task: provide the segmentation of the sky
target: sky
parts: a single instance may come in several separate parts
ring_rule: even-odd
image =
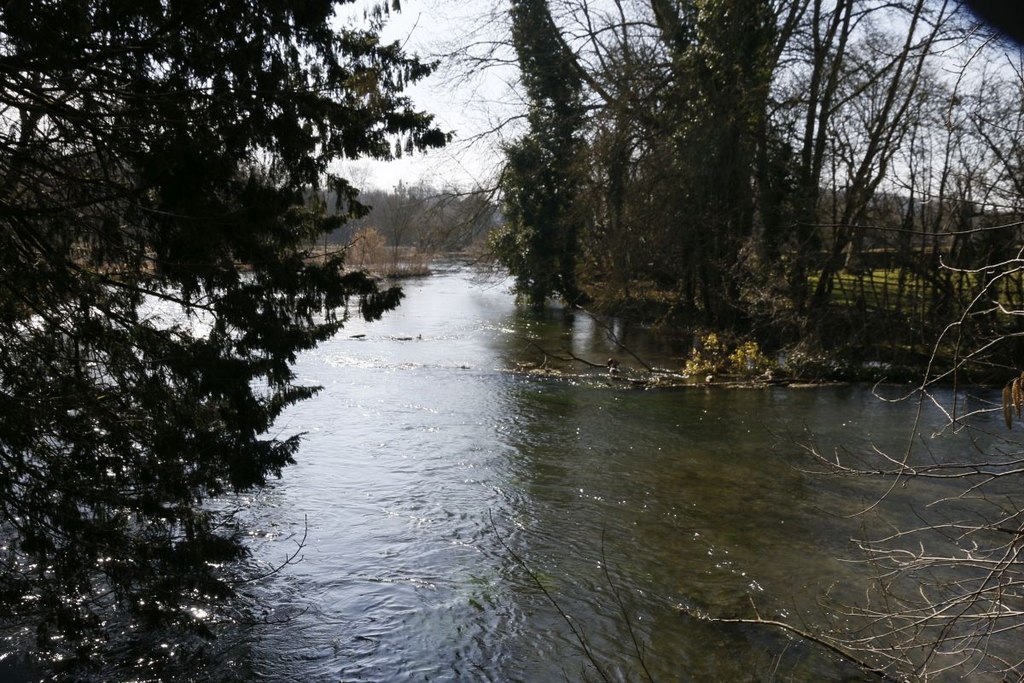
[[[494,186],[500,166],[502,144],[523,130],[514,116],[526,109],[515,90],[517,72],[512,65],[470,66],[467,55],[487,53],[489,43],[500,40],[507,30],[506,0],[401,0],[402,12],[391,14],[382,31],[383,40],[401,42],[408,52],[427,59],[440,58],[443,66],[433,75],[410,88],[408,93],[417,107],[435,115],[435,121],[441,129],[453,133],[455,141],[447,147],[389,162],[362,160],[341,162],[339,170],[357,186],[369,189],[391,190],[399,184],[414,185],[426,184],[439,190],[489,188]],[[364,26],[363,13],[375,3],[394,0],[355,0],[349,7],[358,24]]]
[[[391,190],[401,182],[407,185],[425,184],[440,190],[488,188],[494,185],[499,167],[501,142],[515,132],[515,126],[503,125],[516,110],[515,94],[510,85],[517,77],[512,67],[468,68],[459,57],[469,53],[467,45],[491,39],[501,29],[492,17],[499,0],[403,0],[401,13],[392,13],[381,34],[385,42],[398,41],[404,45],[407,52],[427,58],[442,58],[442,67],[430,77],[412,86],[407,92],[417,107],[434,115],[438,127],[455,135],[452,144],[443,149],[420,153],[389,162],[358,160],[341,162],[339,170],[359,188]],[[357,0],[359,16],[372,0]],[[445,57],[454,54],[456,59]]]

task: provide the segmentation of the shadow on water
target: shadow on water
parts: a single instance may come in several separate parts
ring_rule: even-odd
[[[0,681],[7,683],[35,683],[43,680],[44,674],[41,672],[25,657],[16,653],[9,653],[4,656],[0,656]]]
[[[813,423],[833,416],[835,407],[861,395],[858,389],[842,388],[814,392],[758,391],[571,391],[555,383],[524,388],[518,402],[519,427],[507,435],[517,455],[508,462],[508,517],[501,533],[527,566],[549,583],[550,592],[587,635],[598,658],[618,680],[639,680],[643,673],[623,621],[628,617],[643,647],[644,662],[656,680],[758,680],[777,666],[793,680],[831,679],[855,673],[822,654],[773,633],[704,623],[687,616],[691,611],[727,617],[754,616],[752,605],[765,617],[815,619],[820,611],[816,598],[845,584],[855,594],[860,576],[838,558],[850,555],[848,540],[860,524],[837,516],[866,506],[868,492],[801,471],[799,454],[782,447],[770,428],[785,426],[791,413]],[[519,634],[523,660],[544,646],[571,673],[587,669],[587,661],[543,593],[529,596],[516,596],[527,612],[546,614],[546,628]],[[520,584],[529,589],[530,577],[520,577]],[[826,416],[816,412],[831,405]]]
[[[900,491],[885,505],[863,514],[885,490],[879,481],[821,476],[802,445],[813,441],[822,449],[902,448],[907,440],[915,406],[882,403],[867,388],[626,390],[608,386],[597,370],[592,381],[524,376],[507,370],[565,351],[600,362],[618,348],[605,329],[585,315],[555,311],[540,315],[516,309],[503,287],[482,288],[458,270],[412,284],[402,309],[382,322],[338,338],[301,361],[300,371],[326,387],[324,395],[291,413],[289,428],[310,432],[299,462],[277,487],[273,519],[310,519],[311,540],[303,561],[261,588],[264,598],[293,619],[261,633],[254,667],[270,679],[390,681],[449,680],[540,681],[598,677],[560,610],[585,638],[594,658],[612,680],[644,680],[630,625],[654,680],[870,680],[817,647],[764,628],[708,623],[691,615],[779,618],[813,629],[828,626],[838,604],[860,599],[870,569],[844,560],[857,556],[850,538],[863,537],[871,525],[912,520],[916,494],[929,501],[933,492]],[[677,368],[688,340],[622,328],[617,335],[646,360]],[[955,438],[935,447],[958,449]]]
[[[675,329],[656,329],[630,324],[618,318],[605,319],[594,316],[583,310],[573,310],[554,305],[540,311],[519,307],[509,316],[508,323],[518,334],[506,340],[510,345],[504,351],[509,359],[518,362],[541,362],[546,352],[558,356],[576,355],[584,360],[603,365],[608,358],[614,358],[622,364],[622,369],[644,370],[644,364],[677,369],[682,366],[692,346],[692,336]],[[577,364],[575,370],[585,369],[585,366]]]
[[[878,481],[820,476],[802,445],[899,448],[906,440],[914,407],[880,403],[867,388],[630,390],[611,386],[597,369],[586,380],[529,376],[509,370],[566,351],[599,363],[622,351],[615,338],[652,364],[679,367],[690,340],[612,323],[615,335],[584,314],[555,311],[539,315],[515,308],[506,283],[480,283],[465,269],[451,268],[429,278],[404,282],[407,297],[399,310],[374,324],[353,321],[339,336],[298,360],[299,379],[325,387],[316,399],[294,407],[278,424],[282,434],[307,433],[297,463],[246,509],[256,567],[274,567],[306,541],[294,563],[245,590],[262,624],[245,632],[229,663],[255,681],[536,681],[596,679],[596,673],[561,612],[565,612],[610,680],[645,680],[633,637],[653,678],[658,681],[755,680],[862,680],[861,674],[818,648],[769,630],[704,622],[691,615],[781,618],[815,628],[834,618],[834,604],[861,596],[868,568],[843,561],[854,553],[850,540],[874,523],[907,520],[916,492],[903,490],[886,505],[858,517],[882,492]],[[959,448],[953,439],[936,448]]]

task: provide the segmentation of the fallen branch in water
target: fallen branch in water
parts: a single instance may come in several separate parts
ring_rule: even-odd
[[[611,364],[613,358],[603,363],[597,363],[581,357],[568,350],[562,355],[550,351],[531,340],[526,341],[544,355],[545,359],[540,367],[547,367],[548,358],[568,363],[577,362],[594,369],[607,369],[609,377],[625,382],[636,383],[650,383],[650,381],[634,377],[622,376],[618,369],[618,363]],[[639,360],[648,373],[684,381],[690,378],[686,375],[665,369],[655,368]],[[635,354],[631,354],[636,358]]]
[[[555,353],[530,340],[525,341],[543,354],[543,360],[538,364],[525,364],[527,374],[536,374],[583,379],[593,379],[596,375],[573,374],[552,368],[549,364],[550,359],[565,363],[580,363],[590,368],[608,370],[601,378],[607,381],[618,382],[640,388],[663,387],[706,387],[711,386],[740,388],[799,385],[815,386],[823,383],[804,382],[794,378],[785,377],[781,378],[760,376],[748,378],[735,378],[728,376],[724,379],[717,376],[713,379],[695,380],[688,375],[668,370],[645,366],[644,372],[628,368],[620,370],[620,366],[596,363],[568,351],[563,354]],[[523,370],[524,366],[520,366],[519,370]]]
[[[882,680],[893,683],[901,683],[902,679],[895,677],[883,669],[861,659],[829,639],[804,630],[785,622],[763,618],[758,613],[756,606],[751,603],[757,618],[737,618],[713,617],[699,613],[684,607],[679,608],[686,615],[699,620],[719,624],[738,624],[770,627],[790,633],[804,640],[824,648],[844,659],[867,673],[877,676]]]
[[[669,370],[661,371],[648,364],[628,347],[622,343],[618,336],[607,323],[597,316],[584,308],[580,307],[577,308],[591,318],[596,324],[604,330],[608,338],[620,349],[631,356],[649,372],[670,372]]]
[[[595,363],[575,355],[571,351],[567,351],[567,356],[560,356],[545,349],[532,340],[528,340],[528,343],[545,355],[545,362],[541,365],[546,367],[546,361],[547,357],[564,362],[579,362],[593,368],[605,368],[608,364]]]

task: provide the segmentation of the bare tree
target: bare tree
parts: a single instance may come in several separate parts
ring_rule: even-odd
[[[1018,649],[1024,621],[1024,506],[1020,485],[1024,469],[1024,443],[1015,435],[1024,407],[1024,378],[1020,368],[1023,308],[1018,292],[1024,273],[1024,251],[1020,246],[1021,217],[1017,207],[1001,204],[987,207],[1004,221],[959,231],[958,239],[972,241],[988,240],[1003,246],[986,254],[987,262],[972,269],[943,262],[940,269],[951,278],[969,282],[974,295],[934,343],[934,363],[918,386],[903,399],[939,409],[947,420],[943,432],[961,434],[970,444],[958,461],[940,461],[928,447],[929,437],[921,420],[912,425],[912,437],[904,451],[862,454],[813,452],[833,472],[889,479],[888,496],[906,486],[927,486],[934,499],[917,510],[921,522],[912,528],[897,528],[869,536],[858,542],[866,560],[876,569],[876,579],[864,602],[846,610],[862,624],[860,633],[834,639],[839,645],[911,680],[932,680],[947,675],[992,676],[994,681],[1024,679],[1024,657]],[[998,89],[992,76],[977,85],[992,97],[974,101],[966,115],[975,121],[975,134],[999,148],[973,147],[973,158],[964,158],[962,181],[971,187],[986,178],[985,196],[1017,203],[1022,169],[1016,162],[1024,151],[1020,108],[1023,98],[1019,67],[1003,71]],[[1006,382],[1001,396],[982,390],[973,398],[962,387],[978,376],[1002,376]],[[953,350],[952,366],[936,361],[943,348]]]

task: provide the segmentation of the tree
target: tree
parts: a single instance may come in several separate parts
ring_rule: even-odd
[[[362,155],[387,156],[396,137],[417,148],[445,142],[426,115],[413,110],[400,89],[430,72],[430,67],[379,41],[376,22],[367,29],[341,28],[336,2],[117,2],[8,2],[0,11],[0,417],[0,600],[6,620],[35,623],[36,646],[76,662],[100,659],[106,637],[143,626],[206,631],[194,608],[227,597],[233,590],[219,564],[239,558],[243,549],[202,502],[211,496],[261,485],[293,460],[299,437],[271,438],[265,434],[284,407],[313,395],[317,388],[296,384],[289,364],[297,354],[336,333],[353,309],[372,320],[399,303],[399,290],[381,290],[363,274],[343,271],[340,253],[322,261],[306,259],[308,245],[361,209],[350,184],[329,172],[333,160]],[[335,193],[347,210],[331,217],[303,200],[320,187]]]
[[[907,236],[928,220],[933,254],[941,242],[933,215],[910,214],[896,205],[926,202],[920,183],[934,174],[950,149],[940,146],[947,120],[941,113],[958,104],[949,90],[949,56],[978,33],[956,3],[796,0],[649,0],[637,3],[553,0],[514,4],[508,44],[486,43],[493,64],[506,64],[514,51],[521,73],[530,132],[508,148],[505,191],[508,217],[527,211],[537,214],[511,221],[497,242],[507,265],[543,290],[554,291],[558,257],[573,243],[578,287],[604,311],[659,311],[691,324],[756,335],[771,346],[809,341],[827,347],[852,339],[879,339],[878,329],[891,330],[860,292],[848,291],[851,276],[863,290],[870,250],[898,249],[902,301],[927,264],[893,236],[899,229]],[[576,92],[583,108],[557,108],[540,87],[551,74],[561,74],[565,103]],[[585,196],[571,211],[545,212],[549,176],[561,188],[560,199]],[[576,239],[558,243],[554,225],[565,225]],[[561,152],[554,139],[577,140],[572,154]],[[928,333],[915,329],[916,341]]]
[[[772,55],[776,37],[777,21],[772,4],[763,0],[705,0],[687,3],[655,0],[651,6],[670,60],[672,77],[670,113],[674,124],[669,133],[676,149],[675,162],[683,170],[682,213],[678,218],[679,257],[689,262],[693,272],[683,274],[697,283],[691,304],[701,310],[707,323],[724,328],[734,327],[742,315],[738,308],[740,274],[737,268],[740,252],[753,236],[755,215],[754,192],[755,161],[766,144],[766,103],[774,68]]]
[[[960,223],[964,240],[988,242],[983,258],[972,267],[945,262],[941,269],[970,286],[970,301],[951,318],[933,347],[955,346],[951,368],[935,362],[908,398],[938,407],[947,421],[941,431],[966,433],[970,444],[957,461],[938,461],[929,450],[923,422],[913,424],[913,438],[904,451],[828,460],[833,470],[891,479],[894,485],[928,487],[940,494],[920,511],[921,523],[912,528],[896,528],[862,541],[861,547],[879,572],[868,603],[853,610],[873,627],[847,645],[920,680],[939,678],[947,667],[980,674],[992,673],[1004,680],[1020,680],[1024,667],[1019,645],[1024,619],[1024,505],[1020,498],[1022,443],[1016,433],[1024,405],[1024,377],[1021,373],[1020,322],[1024,312],[1020,288],[1023,276],[1020,245],[1022,154],[1024,150],[1024,70],[1019,52],[1015,59],[999,49],[992,57],[1002,67],[977,84],[977,98],[967,98],[966,117],[974,120],[973,132],[989,145],[957,145],[959,154],[991,155],[989,172],[978,173],[979,159],[962,160],[964,180],[999,214],[987,224]],[[978,377],[994,376],[1004,379],[1001,398],[982,392],[977,397],[958,389]]]
[[[730,326],[738,322],[736,272],[739,253],[753,236],[756,212],[754,187],[755,167],[768,159],[767,99],[779,51],[777,46],[790,34],[797,15],[760,0],[729,2],[657,0],[636,6],[617,3],[603,12],[589,3],[560,2],[557,24],[548,3],[512,3],[512,34],[528,104],[529,133],[507,149],[504,189],[509,226],[499,243],[506,264],[540,292],[562,291],[577,263],[585,263],[587,282],[612,283],[626,290],[634,273],[679,296],[678,309],[701,314],[707,323]],[[573,201],[586,194],[588,202]]]
[[[582,89],[578,69],[551,16],[546,0],[513,0],[510,10],[513,42],[518,58],[529,106],[529,132],[505,149],[507,163],[501,183],[508,225],[495,242],[498,255],[516,278],[516,288],[533,306],[543,306],[548,296],[559,295],[574,303],[580,296],[576,271],[580,217],[578,211],[579,176],[578,163],[582,149],[581,129],[583,121]]]
[[[1021,253],[1021,155],[1024,150],[1024,72],[1019,55],[969,42],[962,47],[969,57],[961,66],[980,61],[999,68],[964,70],[942,113],[949,129],[939,148],[948,150],[933,197],[951,197],[952,215],[943,217],[943,204],[934,209],[934,221],[949,220],[953,239],[942,249],[933,278],[967,301],[946,314],[925,375],[901,399],[919,404],[905,447],[894,451],[840,449],[830,453],[808,446],[828,472],[882,480],[886,493],[865,507],[863,518],[876,520],[856,542],[876,576],[859,604],[839,606],[843,623],[828,631],[804,635],[869,665],[893,680],[1021,680],[1024,666],[1019,644],[1024,622],[1024,503],[1021,499],[1022,443],[1017,432],[1024,407],[1024,377],[1021,373],[1020,322],[1024,314],[1020,288],[1024,275]],[[911,525],[893,526],[886,516],[892,505],[905,506],[909,501],[899,499],[905,489],[928,502],[911,507],[917,520]],[[931,447],[937,439],[956,440],[964,447],[955,459],[941,458]],[[999,376],[1003,392],[977,385],[978,378],[990,382]],[[937,223],[933,233],[909,231],[908,238],[932,238],[939,230]],[[907,225],[924,225],[926,213],[922,207],[920,219],[911,218]],[[951,348],[951,359],[940,356]],[[747,622],[769,623],[758,617]]]

